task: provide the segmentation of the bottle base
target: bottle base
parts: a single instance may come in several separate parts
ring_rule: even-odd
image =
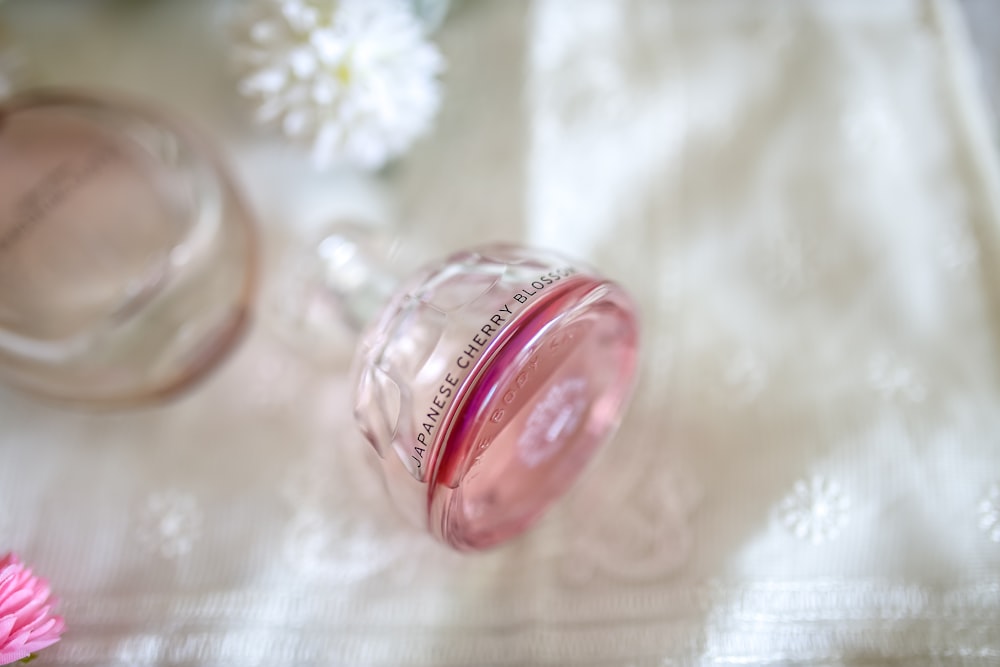
[[[508,338],[500,344],[470,384],[447,439],[429,491],[429,523],[439,538],[462,552],[489,549],[526,531],[574,483],[598,449],[611,438],[633,387],[638,336],[634,306],[618,285],[586,279],[569,282],[513,324]]]

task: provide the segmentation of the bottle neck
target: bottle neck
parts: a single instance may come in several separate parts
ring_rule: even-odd
[[[380,229],[349,223],[341,223],[330,229],[329,233],[320,241],[315,249],[320,266],[319,286],[326,296],[335,303],[344,324],[355,333],[363,331],[380,313],[400,284],[400,276],[393,264],[394,244]]]
[[[401,261],[401,244],[387,227],[338,220],[308,242],[289,244],[275,268],[265,301],[271,328],[300,354],[322,364],[342,364],[353,356],[362,333],[378,319],[410,267],[408,262]]]

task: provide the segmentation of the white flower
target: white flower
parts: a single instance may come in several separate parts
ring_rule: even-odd
[[[312,142],[312,157],[318,168],[345,161],[373,170],[407,150],[415,139],[428,130],[440,104],[439,76],[444,64],[441,54],[427,39],[410,5],[400,0],[256,0],[255,17],[236,56],[246,72],[240,83],[240,92],[257,103],[256,116],[260,122],[278,125],[287,136]]]

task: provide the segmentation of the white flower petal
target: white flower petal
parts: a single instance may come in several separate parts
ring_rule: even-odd
[[[313,32],[309,38],[309,43],[315,50],[319,59],[326,64],[338,64],[345,56],[347,52],[348,46],[345,40],[339,37],[333,29],[320,29]]]
[[[335,101],[339,88],[335,80],[328,78],[323,78],[318,80],[311,86],[310,91],[312,101],[321,106],[329,106]]]
[[[272,21],[265,20],[254,23],[250,28],[249,33],[252,41],[261,45],[266,45],[271,43],[278,39],[279,33],[279,27]]]
[[[292,75],[299,79],[307,79],[315,74],[318,68],[317,60],[314,53],[308,48],[303,47],[291,50],[288,54],[286,62],[289,70]]]
[[[282,98],[278,97],[274,97],[265,101],[257,108],[255,117],[259,123],[268,123],[276,120],[285,112],[286,104]]]
[[[239,87],[241,93],[245,95],[264,94],[274,94],[281,90],[287,82],[287,76],[284,70],[278,67],[271,67],[257,71],[252,75],[242,80]]]
[[[315,8],[304,3],[292,0],[283,3],[281,7],[282,13],[289,26],[295,31],[301,33],[305,33],[315,28],[318,22],[319,15]]]
[[[302,135],[308,128],[312,121],[311,115],[308,111],[301,109],[296,109],[288,112],[284,117],[282,121],[283,130],[291,137],[297,137]]]

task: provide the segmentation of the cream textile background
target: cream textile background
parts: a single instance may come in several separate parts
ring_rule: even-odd
[[[271,278],[254,334],[217,376],[172,406],[125,414],[73,415],[0,389],[0,551],[10,545],[50,577],[61,594],[70,631],[40,665],[373,665],[466,665],[1000,664],[1000,375],[997,312],[1000,171],[985,108],[970,72],[964,28],[952,3],[911,0],[799,2],[537,0],[457,4],[438,37],[449,60],[446,100],[437,133],[376,182],[345,173],[316,175],[300,154],[248,127],[225,67],[224,5],[205,3],[11,3],[1,9],[41,82],[115,85],[184,111],[218,136],[259,213],[273,254],[332,216],[358,213],[402,220],[404,234],[436,254],[489,239],[521,239],[585,256],[635,290],[645,312],[644,378],[619,438],[571,498],[528,538],[479,558],[449,554],[399,522],[371,473],[351,418],[342,353],[318,354],[278,321],[283,284]]]

